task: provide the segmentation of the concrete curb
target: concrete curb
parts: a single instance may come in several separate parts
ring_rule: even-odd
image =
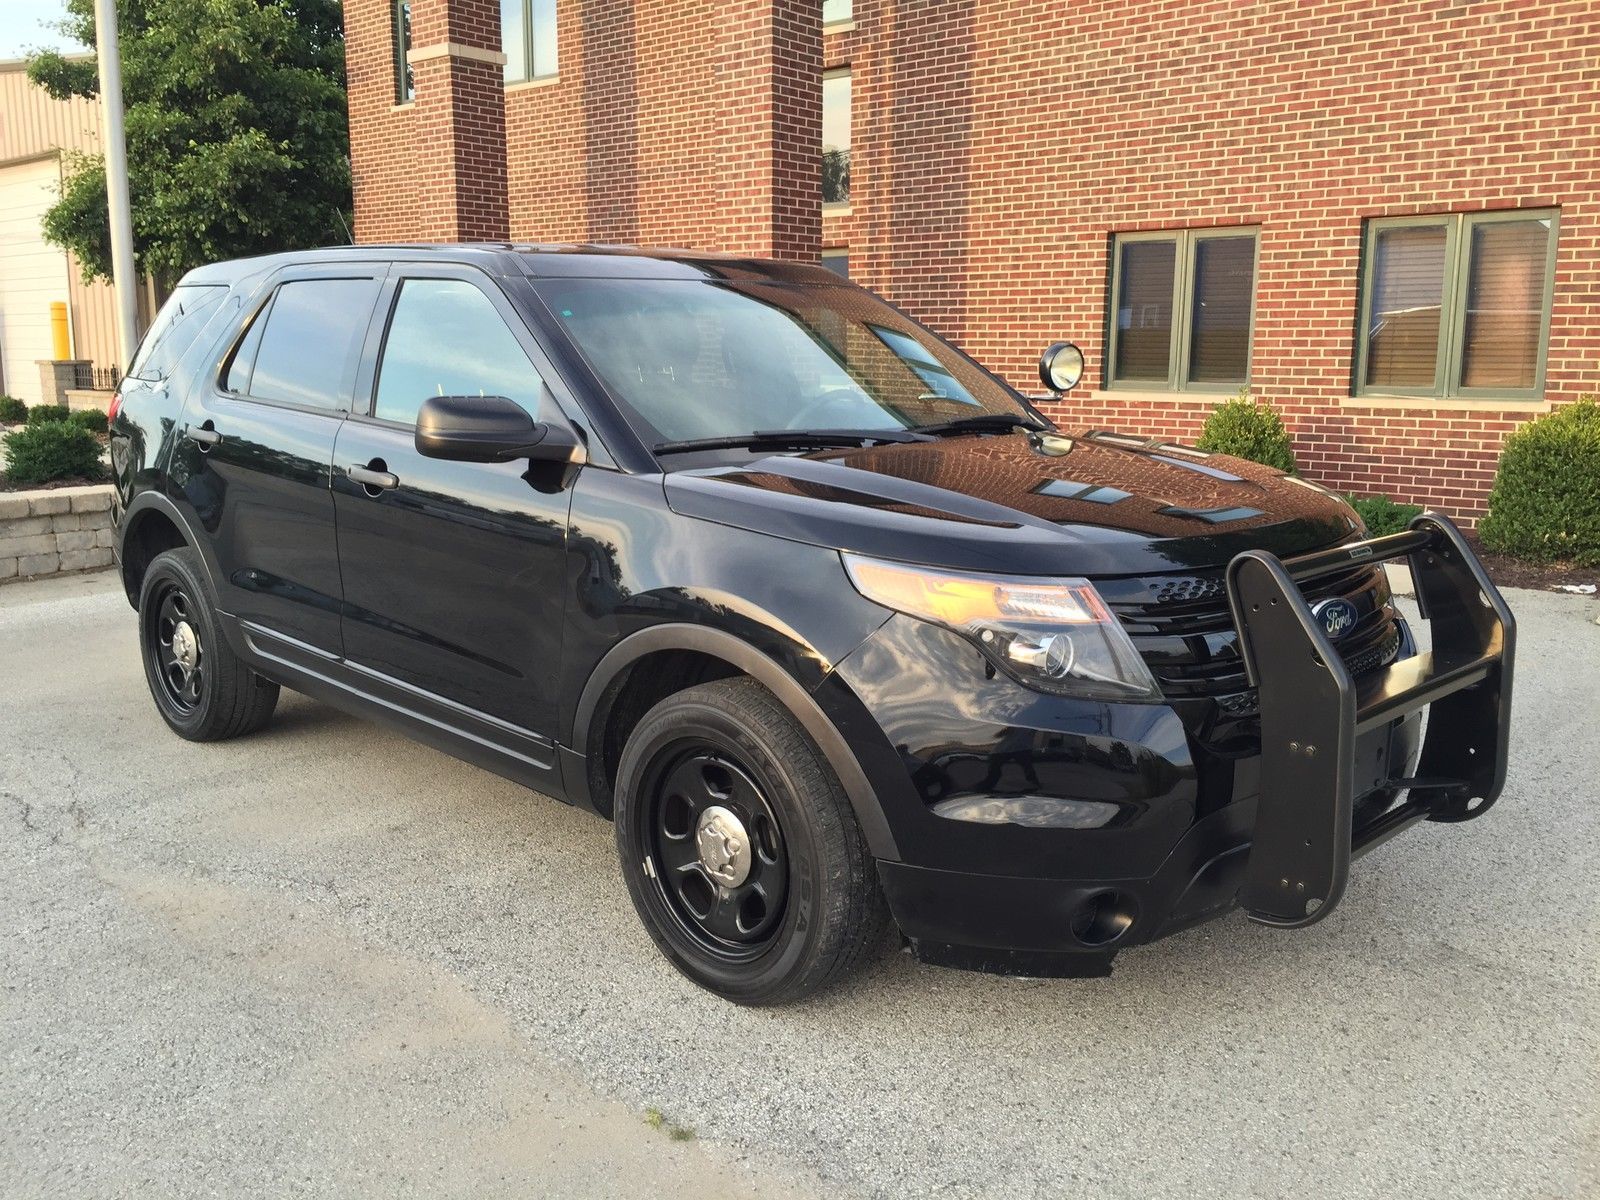
[[[113,563],[112,488],[108,483],[53,489],[0,493],[0,585],[67,572],[76,572],[107,567]]]

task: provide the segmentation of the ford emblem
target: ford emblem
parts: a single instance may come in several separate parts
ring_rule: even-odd
[[[1356,606],[1346,599],[1336,597],[1322,600],[1312,607],[1312,616],[1320,625],[1326,636],[1332,641],[1337,641],[1344,637],[1356,624],[1359,616]]]

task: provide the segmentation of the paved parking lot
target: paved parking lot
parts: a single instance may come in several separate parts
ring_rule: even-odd
[[[393,735],[288,694],[271,729],[239,743],[191,747],[165,731],[144,693],[132,615],[109,576],[0,588],[0,680],[6,690],[0,748],[0,1195],[899,1195],[1103,1197],[1592,1197],[1600,1193],[1600,722],[1600,605],[1589,599],[1513,592],[1523,637],[1512,783],[1497,809],[1473,826],[1424,826],[1359,864],[1342,909],[1308,932],[1274,933],[1235,917],[1124,956],[1109,981],[1013,982],[918,967],[890,950],[862,979],[803,1008],[744,1012],[699,992],[666,967],[637,923],[615,871],[609,826]]]

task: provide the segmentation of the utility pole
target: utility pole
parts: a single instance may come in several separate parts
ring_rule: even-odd
[[[119,369],[126,372],[136,343],[137,298],[126,156],[116,0],[95,0],[96,41],[100,98],[103,116],[104,154],[111,242],[113,282],[118,313],[118,337]]]

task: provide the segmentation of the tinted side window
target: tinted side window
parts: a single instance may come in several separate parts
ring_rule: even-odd
[[[409,279],[403,282],[394,307],[379,368],[374,416],[391,421],[412,424],[425,398],[443,395],[496,395],[509,397],[537,416],[541,391],[541,378],[489,298],[468,282],[444,279]]]
[[[319,279],[289,281],[279,286],[269,306],[257,317],[229,368],[227,388],[254,398],[334,410],[347,407],[360,339],[366,327],[377,285],[371,279]]]
[[[128,372],[130,377],[148,380],[165,379],[228,294],[228,287],[213,285],[186,285],[177,287],[162,308],[141,344]]]

